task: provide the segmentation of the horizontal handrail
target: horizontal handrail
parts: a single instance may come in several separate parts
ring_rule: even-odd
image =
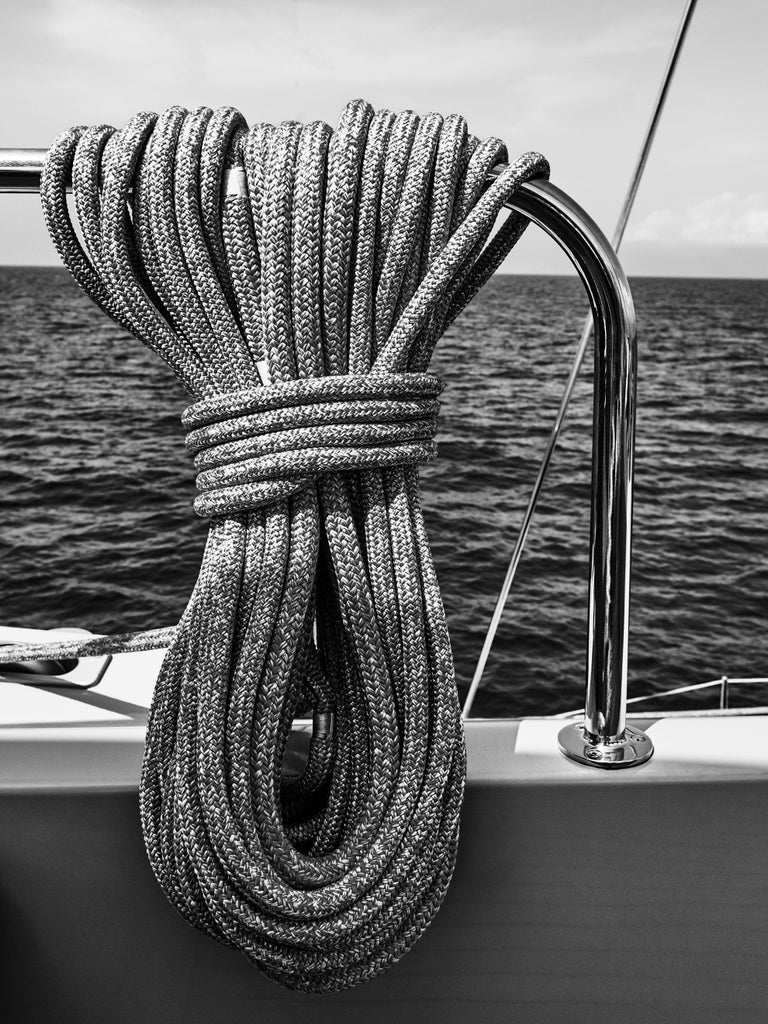
[[[768,677],[731,677],[724,675],[716,679],[703,682],[628,698],[627,705],[634,705],[646,701],[710,689],[716,687],[720,687],[721,691],[720,710],[728,709],[729,690],[732,685],[753,685],[768,684]],[[577,718],[584,713],[583,707],[566,711],[549,717],[565,719]]]
[[[0,148],[0,193],[34,193],[39,191],[40,185],[40,175],[48,150],[35,148],[29,149]]]

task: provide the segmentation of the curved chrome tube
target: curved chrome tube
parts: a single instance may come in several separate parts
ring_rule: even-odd
[[[653,748],[649,739],[637,730],[626,728],[626,715],[637,360],[636,327],[634,308],[627,278],[612,247],[596,224],[573,200],[549,182],[530,182],[518,191],[510,205],[543,228],[567,254],[580,275],[590,301],[594,326],[594,385],[589,599],[585,713],[583,727],[568,726],[560,733],[560,747],[566,755],[582,763],[614,768],[641,763],[651,756]]]
[[[626,767],[649,759],[653,748],[647,736],[626,727],[627,675],[637,352],[634,306],[626,276],[611,245],[591,218],[566,194],[546,180],[523,184],[508,205],[542,227],[568,255],[584,283],[594,320],[595,354],[589,601],[589,628],[584,726],[569,725],[559,734],[562,752],[581,763],[605,767]],[[0,150],[0,192],[38,192],[45,150]],[[226,185],[228,189],[241,187],[234,174]],[[494,168],[494,177],[505,168]]]

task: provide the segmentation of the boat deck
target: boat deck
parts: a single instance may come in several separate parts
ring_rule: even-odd
[[[458,866],[445,905],[415,949],[387,974],[356,991],[320,997],[289,993],[263,978],[243,957],[189,928],[172,910],[153,879],[143,848],[136,799],[145,717],[161,652],[115,656],[93,690],[65,690],[0,683],[0,867],[4,1021],[218,1024],[244,1022],[453,1022],[645,1022],[753,1024],[764,1020],[768,994],[768,717],[724,715],[642,720],[657,752],[643,767],[614,772],[583,768],[558,754],[556,739],[563,720],[473,721],[468,724],[469,775]]]

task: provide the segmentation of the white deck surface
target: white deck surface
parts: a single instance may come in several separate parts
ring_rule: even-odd
[[[90,689],[39,687],[0,680],[0,789],[133,789],[137,788],[143,748],[146,717],[163,650],[114,656],[98,684]],[[700,781],[749,779],[768,775],[768,716],[725,716],[650,718],[642,724],[654,742],[655,752],[650,762],[637,768],[609,771],[581,766],[565,759],[557,749],[557,733],[566,724],[562,719],[480,720],[468,722],[469,781],[506,783],[549,782],[622,785],[681,780]]]

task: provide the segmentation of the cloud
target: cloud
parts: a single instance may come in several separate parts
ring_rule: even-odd
[[[683,212],[663,208],[654,211],[632,226],[627,233],[627,242],[679,243],[686,242],[701,245],[742,246],[768,246],[768,196],[759,192],[744,196],[733,192],[724,192],[687,207]]]
[[[626,74],[626,61],[637,56],[665,49],[669,33],[666,19],[657,14],[623,14],[589,32],[566,7],[557,18],[543,14],[519,16],[524,4],[516,0],[517,16],[508,16],[508,0],[475,0],[468,8],[464,0],[389,0],[385,5],[378,0],[225,0],[223,7],[197,0],[47,0],[45,17],[38,26],[58,62],[66,61],[66,83],[70,89],[92,90],[95,73],[115,108],[117,95],[136,93],[156,96],[172,83],[178,96],[203,90],[217,95],[224,80],[231,96],[282,95],[293,89],[317,99],[331,93],[334,113],[339,93],[374,92],[419,109],[439,101],[465,109],[468,101],[501,107],[493,119],[501,124],[549,124],[601,100],[615,86],[619,67]],[[574,30],[584,32],[574,48]]]
[[[8,79],[17,83],[13,101],[3,110],[3,145],[42,147],[68,124],[123,123],[137,110],[161,110],[174,102],[185,106],[235,104],[250,121],[323,118],[333,124],[348,98],[362,95],[378,107],[464,113],[476,136],[501,135],[514,153],[535,148],[550,158],[554,182],[574,196],[610,234],[680,13],[669,0],[607,5],[604,0],[546,0],[534,5],[525,0],[259,0],[28,0],[3,10],[0,55]],[[630,238],[660,241],[654,251],[686,248],[694,265],[723,247],[720,262],[727,266],[734,256],[736,236],[750,240],[742,250],[763,275],[766,199],[727,214],[705,205],[680,215],[693,202],[690,181],[697,181],[695,198],[737,188],[766,188],[734,176],[734,168],[768,167],[768,134],[758,131],[765,61],[761,49],[768,25],[768,4],[743,17],[713,9],[700,20],[686,48],[642,192],[652,214],[633,227]],[[514,266],[553,271],[560,252],[541,232],[528,232]],[[0,216],[29,224],[39,213],[33,200],[7,197],[0,206]],[[0,262],[17,259],[6,218],[0,226]],[[680,240],[703,237],[717,245]],[[731,46],[721,45],[727,27]]]

